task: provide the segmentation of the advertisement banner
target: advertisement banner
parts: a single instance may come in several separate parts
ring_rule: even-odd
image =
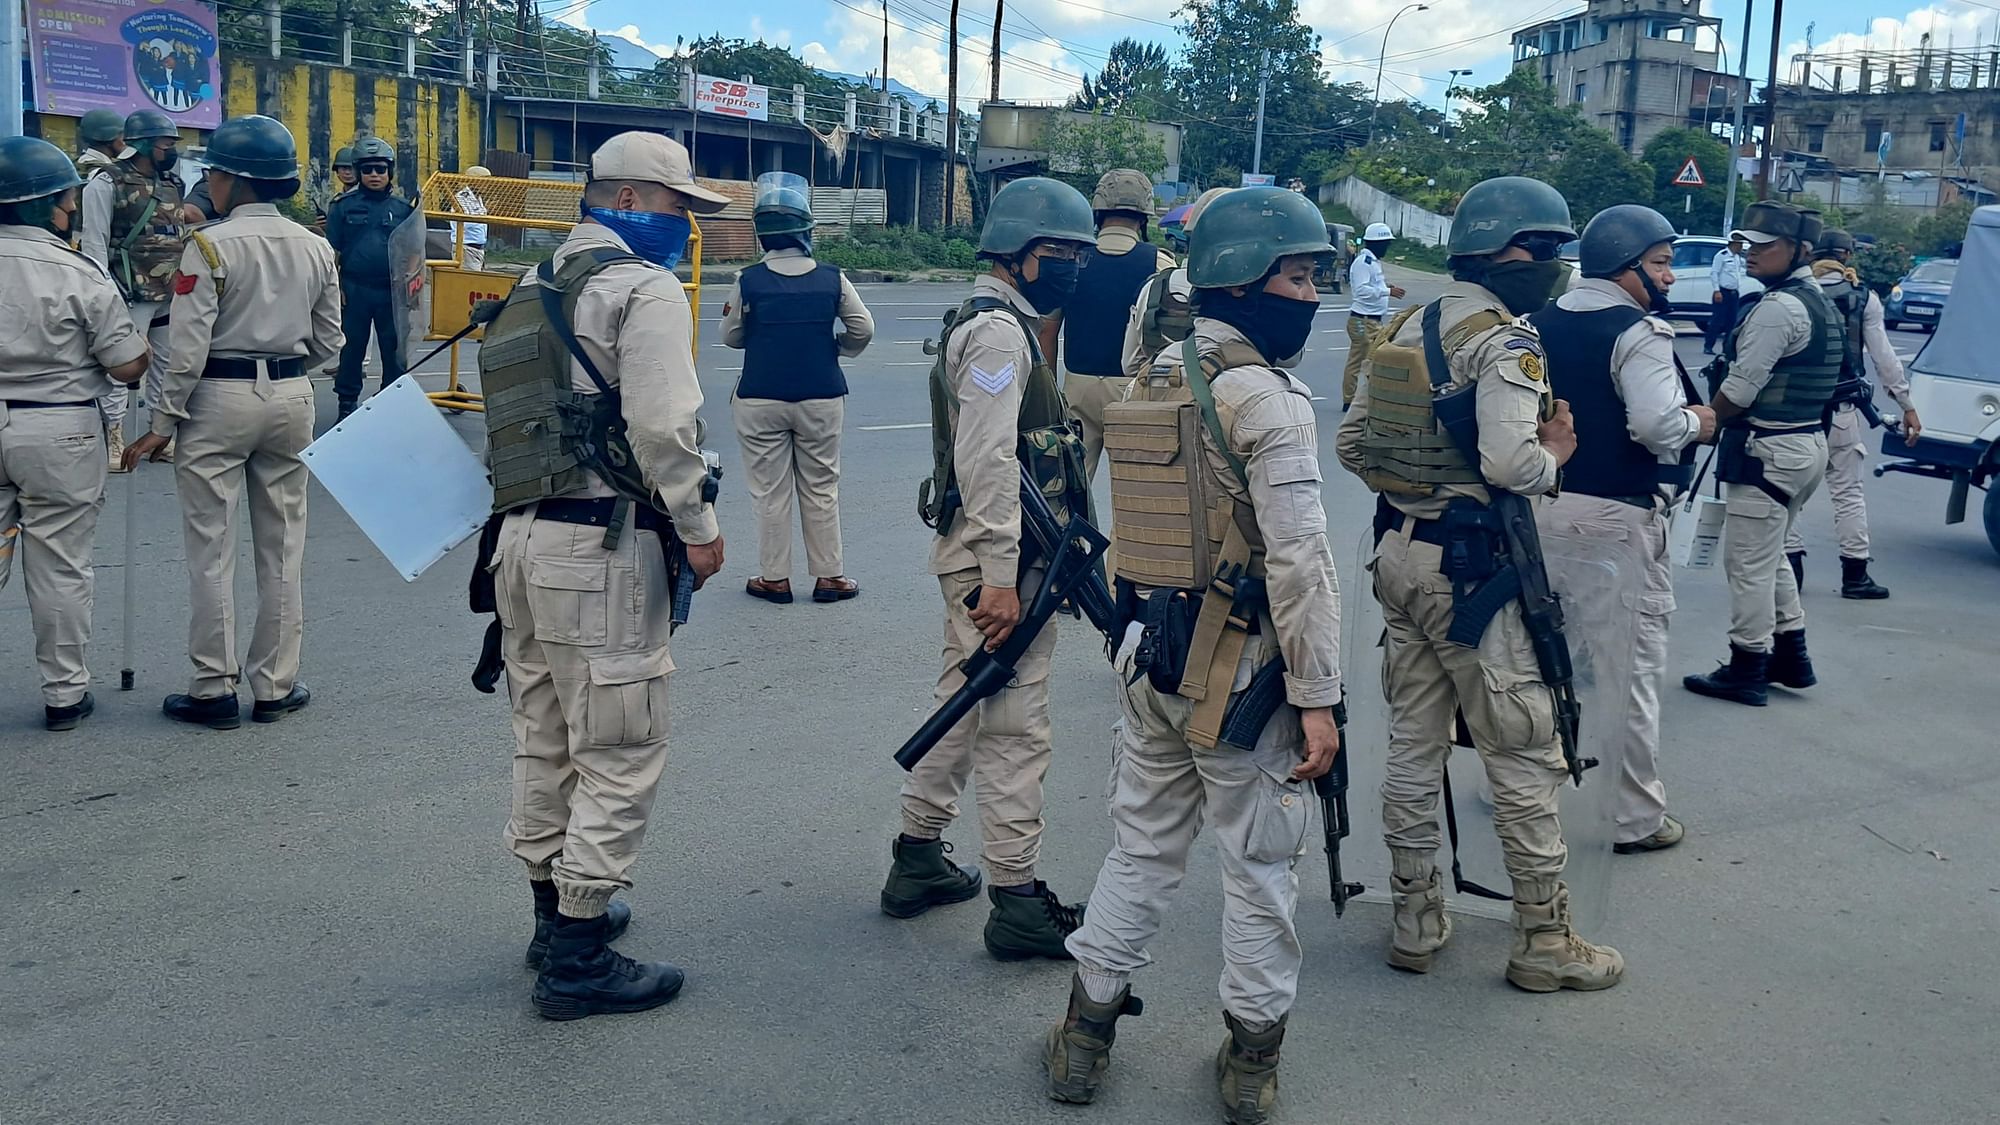
[[[183,128],[212,129],[222,122],[216,10],[195,0],[28,0],[29,49],[32,60],[35,110],[46,113],[77,117],[92,109],[109,108],[124,116],[141,109],[163,110]]]
[[[698,110],[738,118],[760,121],[768,121],[768,87],[705,75],[697,75],[696,101]]]

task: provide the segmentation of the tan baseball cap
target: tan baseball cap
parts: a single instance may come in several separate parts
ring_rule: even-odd
[[[701,187],[695,184],[688,150],[677,141],[657,133],[632,131],[616,135],[596,150],[592,158],[591,175],[593,179],[625,180],[654,183],[670,188],[686,197],[689,209],[697,213],[713,213],[724,209],[730,201],[728,197]]]

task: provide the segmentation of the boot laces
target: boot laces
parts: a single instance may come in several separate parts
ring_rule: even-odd
[[[1047,917],[1056,928],[1066,935],[1075,931],[1081,924],[1082,908],[1064,905],[1052,889],[1044,884],[1041,894],[1043,904]]]

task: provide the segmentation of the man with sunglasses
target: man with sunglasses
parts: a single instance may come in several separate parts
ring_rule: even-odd
[[[1498,609],[1468,644],[1453,638],[1461,595],[1498,574],[1496,559],[1507,556],[1491,509],[1496,489],[1528,498],[1552,493],[1578,442],[1566,402],[1554,399],[1547,384],[1546,355],[1535,328],[1520,318],[1545,306],[1563,273],[1558,248],[1575,236],[1564,196],[1544,182],[1503,176],[1473,186],[1456,211],[1447,246],[1453,283],[1436,303],[1406,310],[1383,328],[1336,443],[1340,461],[1379,494],[1374,589],[1385,619],[1384,663],[1391,743],[1381,792],[1385,838],[1392,855],[1393,938],[1388,963],[1404,971],[1426,973],[1451,932],[1437,866],[1438,806],[1457,715],[1462,715],[1495,793],[1494,824],[1512,881],[1516,936],[1505,977],[1524,991],[1600,990],[1618,984],[1625,966],[1617,950],[1587,942],[1572,930],[1558,794],[1567,776],[1552,690],[1545,683],[1518,597]],[[1476,418],[1476,458],[1454,435]]]
[[[1806,648],[1805,619],[1796,577],[1784,554],[1785,541],[1803,505],[1823,480],[1827,466],[1826,412],[1839,384],[1846,356],[1845,322],[1814,277],[1809,258],[1822,229],[1818,212],[1765,200],[1747,208],[1741,229],[1731,235],[1746,240],[1748,273],[1766,286],[1727,341],[1722,359],[1710,367],[1712,381],[1718,374],[1712,405],[1722,425],[1715,468],[1727,501],[1724,566],[1731,590],[1730,659],[1711,674],[1685,676],[1684,687],[1698,694],[1754,706],[1766,706],[1769,683],[1800,690],[1817,682]]]
[[[1042,485],[1059,520],[1070,510],[1089,512],[1081,449],[1051,365],[1037,343],[1040,318],[1063,307],[1075,291],[1079,257],[1096,239],[1090,204],[1076,189],[1050,178],[1031,177],[1012,181],[993,196],[981,234],[979,256],[988,266],[965,304],[947,317],[931,379],[934,473],[919,490],[923,519],[937,531],[928,568],[938,578],[945,612],[942,670],[934,697],[941,705],[965,684],[960,665],[980,646],[997,650],[1021,621],[1021,474],[1024,467]],[[893,865],[879,899],[883,913],[903,919],[978,896],[982,876],[949,861],[941,835],[955,818],[964,784],[975,775],[992,909],[983,935],[990,954],[999,960],[1071,959],[1063,943],[1080,922],[1081,910],[1064,904],[1035,873],[1043,820],[1043,779],[1053,757],[1047,686],[1056,632],[1051,621],[1019,658],[1011,684],[982,702],[912,769],[901,790],[903,831],[892,843]]]
[[[357,407],[363,387],[365,358],[372,329],[382,365],[381,386],[385,387],[403,375],[402,341],[395,327],[394,306],[401,295],[392,291],[393,266],[390,248],[391,233],[413,213],[412,204],[393,192],[394,148],[378,137],[364,137],[354,147],[354,166],[359,178],[357,187],[335,199],[328,209],[326,235],[338,256],[343,306],[344,343],[335,380],[339,419],[347,417]]]

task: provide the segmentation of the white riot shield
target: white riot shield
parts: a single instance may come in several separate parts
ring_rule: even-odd
[[[485,468],[411,376],[406,375],[360,405],[358,410],[306,448],[301,455],[309,469],[406,581],[412,581],[483,525],[492,511],[493,491]]]
[[[1565,781],[1559,790],[1560,816],[1569,854],[1565,873],[1575,925],[1588,934],[1608,918],[1621,733],[1626,726],[1636,606],[1633,583],[1642,579],[1641,559],[1634,546],[1610,537],[1583,539],[1544,535],[1551,585],[1562,598],[1581,714],[1579,757],[1599,759],[1578,787]],[[1346,598],[1344,647],[1350,718],[1342,753],[1349,758],[1351,835],[1347,875],[1366,886],[1365,901],[1388,901],[1391,858],[1383,838],[1382,786],[1389,749],[1388,685],[1384,682],[1385,615],[1370,589]],[[1438,867],[1443,874],[1448,910],[1506,920],[1511,917],[1511,884],[1492,819],[1493,811],[1480,754],[1470,746],[1452,745],[1445,760],[1450,802],[1437,801]],[[1372,531],[1360,541],[1358,574],[1371,574],[1375,551]],[[1455,809],[1458,841],[1455,853],[1446,814]],[[1476,885],[1502,897],[1484,898],[1467,889]]]

